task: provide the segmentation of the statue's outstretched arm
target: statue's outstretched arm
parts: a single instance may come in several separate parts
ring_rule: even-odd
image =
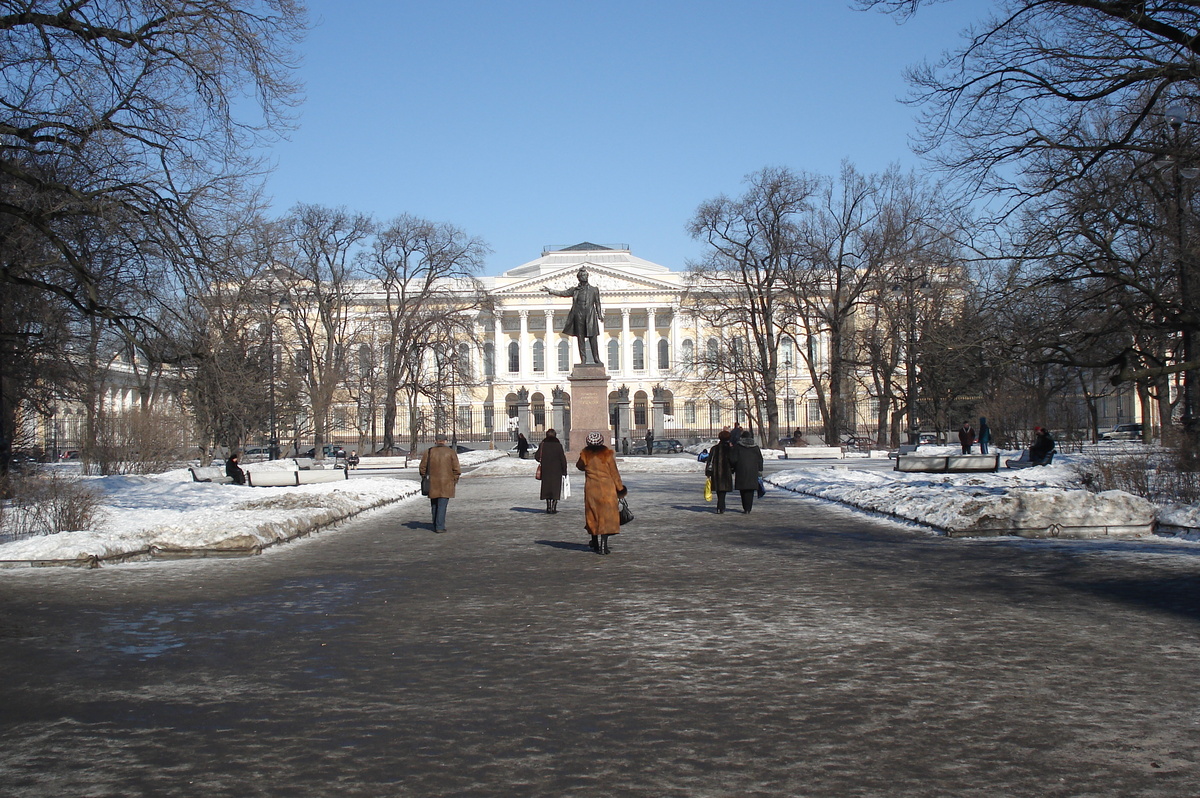
[[[552,289],[547,286],[542,286],[542,290],[552,295],[563,297],[573,297],[573,290],[560,291]]]

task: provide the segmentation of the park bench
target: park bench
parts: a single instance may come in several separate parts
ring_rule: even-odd
[[[348,480],[348,474],[345,468],[330,468],[329,469],[289,470],[260,470],[247,472],[247,482],[250,486],[259,487],[269,487],[294,486]]]
[[[227,475],[223,467],[216,466],[202,467],[188,467],[194,482],[203,483],[208,483],[229,484],[234,481]]]
[[[1023,450],[1018,458],[1006,460],[1006,467],[1017,469],[1051,464],[1055,453],[1053,449],[1042,462],[1034,462],[1030,460],[1029,449]]]
[[[973,454],[925,455],[912,453],[898,455],[894,470],[901,472],[944,473],[994,472],[999,469],[999,454]]]
[[[786,459],[841,459],[843,456],[843,451],[841,447],[837,446],[807,446],[801,447],[789,446],[784,448],[785,455]]]
[[[900,456],[917,452],[919,447],[919,444],[901,444],[897,449],[888,453],[888,457],[891,459],[896,459]]]

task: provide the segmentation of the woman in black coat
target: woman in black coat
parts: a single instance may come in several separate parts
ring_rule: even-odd
[[[709,455],[705,462],[705,474],[711,481],[711,488],[717,499],[716,512],[720,514],[724,513],[726,508],[726,492],[733,490],[733,480],[732,447],[730,441],[731,433],[723,429],[718,436],[718,441],[709,451]]]
[[[535,453],[535,459],[540,463],[541,481],[540,498],[546,500],[546,513],[557,513],[557,504],[561,496],[563,479],[567,472],[567,459],[562,445],[558,438],[554,429],[547,429],[545,438]]]
[[[737,445],[732,448],[734,471],[734,488],[740,491],[742,504],[744,513],[750,514],[758,487],[758,481],[762,474],[764,461],[760,448],[755,444],[753,434],[744,431]]]

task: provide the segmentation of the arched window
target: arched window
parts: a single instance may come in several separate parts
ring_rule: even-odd
[[[515,373],[520,371],[520,348],[517,341],[510,341],[508,348],[508,372]]]
[[[720,346],[717,338],[710,338],[707,342],[707,361],[710,368],[715,367],[720,361]]]
[[[644,427],[648,426],[648,395],[643,391],[639,391],[635,393],[633,400],[633,412],[634,418],[633,423],[635,427]]]
[[[366,344],[362,344],[359,348],[359,366],[360,378],[366,379],[370,376],[372,369],[372,359],[370,346]]]
[[[658,368],[661,370],[666,370],[670,368],[670,348],[669,341],[665,338],[658,341]]]
[[[462,343],[457,346],[457,366],[461,380],[469,382],[473,379],[473,372],[470,345]]]
[[[609,372],[616,372],[620,370],[620,345],[617,339],[610,339],[607,346],[608,368]]]
[[[794,343],[791,338],[786,337],[782,339],[780,346],[780,358],[781,365],[791,368],[795,365],[795,350]]]
[[[540,338],[534,341],[532,349],[533,361],[533,372],[541,373],[545,371],[545,344]]]
[[[494,377],[496,372],[495,367],[495,348],[493,343],[485,343],[483,349],[483,361],[484,373],[486,377]]]
[[[684,370],[689,372],[693,370],[695,366],[695,347],[694,342],[690,339],[685,339],[682,343],[682,365]]]
[[[632,349],[632,368],[636,371],[645,370],[645,342],[640,338],[634,338]]]
[[[559,341],[558,348],[558,372],[564,372],[570,371],[570,345],[568,341],[564,339]]]

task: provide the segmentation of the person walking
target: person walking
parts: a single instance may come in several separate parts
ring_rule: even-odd
[[[973,445],[975,441],[975,432],[968,421],[964,421],[958,433],[958,436],[963,454],[970,454]]]
[[[739,422],[736,421],[731,431],[731,445],[735,447],[739,445],[741,437],[745,433]]]
[[[449,500],[455,496],[455,486],[461,475],[460,463],[456,452],[447,445],[447,435],[438,432],[435,436],[435,444],[423,453],[419,467],[421,477],[430,476],[430,488],[428,496],[431,504],[433,527],[435,533],[446,533],[446,513]]]
[[[734,477],[732,486],[740,492],[743,512],[748,515],[752,510],[754,498],[759,486],[759,479],[762,475],[764,460],[761,450],[756,444],[752,432],[746,431],[741,435],[737,445],[731,447]]]
[[[980,452],[985,455],[989,453],[989,447],[992,437],[990,427],[985,417],[979,418],[979,425],[977,438],[980,446]]]
[[[645,437],[647,451],[647,455],[653,455],[653,450],[654,435],[652,429],[648,428],[647,429]]]
[[[554,429],[548,429],[534,456],[539,463],[539,468],[541,484],[540,497],[546,501],[546,514],[557,513],[557,504],[562,495],[563,480],[567,473],[567,460],[564,449]]]
[[[627,492],[617,469],[615,453],[603,444],[603,436],[598,431],[587,434],[586,446],[580,453],[575,467],[585,472],[584,504],[585,508],[585,527],[590,535],[589,547],[598,554],[609,555],[609,537],[620,532],[619,501]]]
[[[240,466],[240,453],[233,451],[226,460],[225,467],[226,475],[231,478],[234,484],[241,485],[246,484],[246,476],[244,471]]]
[[[716,514],[723,514],[726,509],[726,494],[733,489],[733,448],[730,442],[731,435],[729,431],[723,430],[719,433],[717,443],[709,449],[705,467],[705,474],[711,481],[711,490],[716,496]]]
[[[527,439],[523,433],[518,433],[517,442],[517,446],[518,454],[520,459],[526,459],[529,448],[529,444]]]

